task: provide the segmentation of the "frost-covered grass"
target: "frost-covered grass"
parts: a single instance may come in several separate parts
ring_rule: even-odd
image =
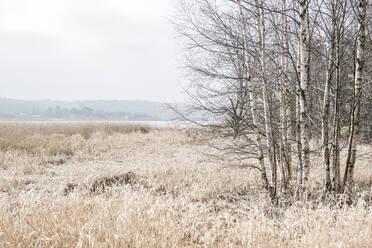
[[[342,199],[331,204],[313,199],[275,207],[261,190],[259,173],[251,169],[214,161],[199,152],[207,149],[192,130],[185,131],[174,129],[156,129],[140,126],[134,127],[116,126],[114,131],[109,131],[108,124],[32,124],[1,124],[0,145],[0,247],[370,247],[372,241],[371,156],[361,156],[356,165],[357,198],[353,205],[342,204]],[[320,190],[323,180],[323,173],[319,156],[313,155],[312,188]],[[362,154],[368,154],[372,147],[365,145],[360,148]]]

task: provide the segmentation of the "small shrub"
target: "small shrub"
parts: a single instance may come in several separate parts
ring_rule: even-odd
[[[137,183],[137,176],[133,172],[129,172],[124,174],[115,176],[106,176],[102,178],[97,179],[91,184],[90,191],[92,193],[96,193],[105,191],[108,188],[113,186],[126,185],[133,185]]]

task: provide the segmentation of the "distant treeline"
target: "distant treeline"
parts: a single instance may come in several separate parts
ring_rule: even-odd
[[[177,115],[165,104],[160,102],[135,100],[100,100],[78,101],[37,100],[24,100],[4,98],[0,98],[0,120],[53,120],[57,119],[66,120],[128,120],[151,121],[166,121],[174,119]],[[177,104],[180,109],[184,108],[184,104]]]
[[[78,108],[76,107],[68,108],[66,107],[57,106],[53,107],[50,107],[45,111],[34,109],[29,112],[22,112],[7,114],[0,114],[0,119],[5,120],[53,120],[57,119],[66,120],[129,120],[150,121],[157,120],[157,118],[148,114],[144,113],[138,113],[116,112],[108,112],[97,110],[84,106]]]

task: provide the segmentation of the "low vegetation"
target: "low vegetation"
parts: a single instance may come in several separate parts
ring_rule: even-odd
[[[0,126],[1,133],[0,166],[0,247],[369,247],[372,242],[372,195],[371,146],[360,145],[360,156],[357,161],[358,169],[355,173],[355,200],[351,203],[341,196],[337,198],[325,198],[322,159],[316,152],[311,154],[312,164],[310,184],[312,195],[299,201],[292,199],[279,199],[275,205],[262,187],[259,170],[244,165],[257,164],[255,160],[244,160],[240,165],[215,160],[203,153],[210,150],[203,143],[196,131],[165,128],[157,129],[148,126],[98,123],[94,124],[30,124],[4,123]],[[345,161],[345,150],[340,157]]]

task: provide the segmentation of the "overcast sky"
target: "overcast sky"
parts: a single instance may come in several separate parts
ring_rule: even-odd
[[[81,100],[86,99],[134,99],[164,101],[182,100],[182,91],[179,85],[181,73],[177,61],[181,55],[168,19],[172,14],[173,6],[170,0],[144,0],[140,1],[126,0],[0,0],[0,97],[27,99]]]

